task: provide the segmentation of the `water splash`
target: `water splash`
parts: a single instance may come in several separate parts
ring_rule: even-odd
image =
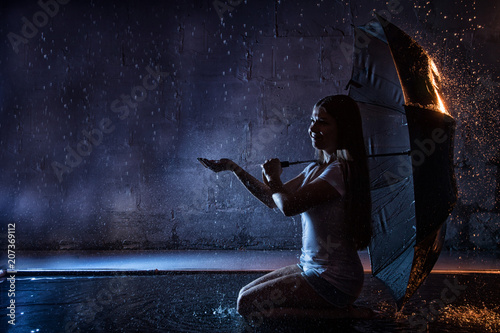
[[[447,306],[444,310],[439,319],[439,321],[448,325],[457,326],[470,329],[471,331],[492,332],[500,332],[500,307],[491,308],[485,307],[484,303],[482,308],[472,305],[452,307],[454,306]]]
[[[217,318],[219,319],[230,318],[234,317],[238,315],[236,308],[232,307],[226,307],[221,304],[219,304],[219,306],[217,308],[213,309],[213,315]]]

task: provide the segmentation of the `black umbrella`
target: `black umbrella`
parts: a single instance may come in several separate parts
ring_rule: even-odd
[[[455,123],[447,111],[443,102],[437,68],[425,51],[410,37],[394,25],[378,16],[377,20],[355,29],[355,44],[353,56],[353,73],[348,94],[358,102],[363,117],[363,128],[369,159],[374,230],[374,237],[369,247],[373,275],[382,280],[391,290],[399,308],[408,300],[429,274],[438,258],[444,241],[445,222],[456,201],[456,188],[453,167],[453,142]]]

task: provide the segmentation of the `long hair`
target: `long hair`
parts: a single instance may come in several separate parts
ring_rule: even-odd
[[[349,236],[353,241],[358,250],[364,249],[369,245],[372,235],[371,201],[369,173],[367,159],[362,130],[362,123],[359,108],[356,102],[351,98],[345,95],[334,95],[325,97],[316,103],[315,107],[322,107],[337,121],[337,150],[336,155],[343,168],[345,184],[346,184],[346,201],[345,199],[347,229]],[[318,157],[320,162],[324,162],[323,151],[318,151]]]

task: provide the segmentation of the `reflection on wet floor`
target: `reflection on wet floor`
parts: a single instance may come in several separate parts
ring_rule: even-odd
[[[499,296],[500,274],[431,274],[424,284],[400,313],[395,313],[395,306],[390,295],[381,282],[366,274],[364,291],[356,304],[369,307],[380,312],[378,318],[368,320],[348,321],[303,321],[269,322],[264,314],[253,328],[239,316],[235,308],[237,292],[243,286],[263,273],[221,273],[170,273],[159,275],[60,276],[19,277],[16,282],[16,325],[12,332],[420,332],[500,332]],[[8,287],[6,281],[0,284],[2,295],[7,292]],[[1,317],[6,318],[6,305],[2,304]]]

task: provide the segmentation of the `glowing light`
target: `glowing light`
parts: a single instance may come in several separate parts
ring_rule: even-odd
[[[439,321],[449,324],[455,325],[459,325],[463,327],[467,327],[474,331],[493,332],[497,331],[500,326],[500,315],[493,309],[486,308],[483,303],[483,309],[472,305],[466,306],[459,306],[455,307],[451,306],[446,306],[443,313],[439,319]]]
[[[437,109],[441,112],[445,114],[449,114],[447,111],[446,107],[441,96],[440,87],[441,86],[437,83],[440,81],[440,75],[437,67],[432,59],[430,59],[429,66],[429,76],[432,84],[434,88],[434,90],[437,100]]]

